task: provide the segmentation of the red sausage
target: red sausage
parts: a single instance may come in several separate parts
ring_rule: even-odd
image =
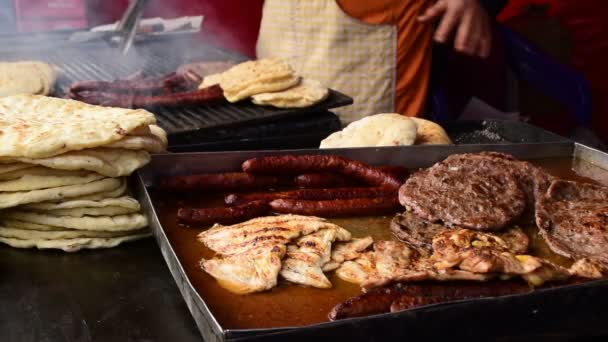
[[[229,194],[225,196],[225,203],[231,205],[244,203],[259,200],[270,201],[278,199],[322,200],[346,199],[365,198],[388,197],[397,197],[397,191],[388,188],[376,187],[362,188],[346,188],[324,189],[303,189],[290,191],[258,193],[236,194]]]
[[[203,225],[210,225],[215,223],[226,224],[232,224],[240,222],[267,214],[270,209],[267,202],[263,201],[253,201],[240,206],[228,207],[206,208],[182,208],[178,209],[177,217],[182,222]]]
[[[224,99],[223,92],[219,85],[215,85],[210,87],[193,91],[155,95],[140,95],[133,93],[117,93],[105,91],[92,90],[88,91],[75,91],[78,89],[70,89],[68,96],[73,99],[79,100],[87,103],[99,105],[108,105],[126,108],[155,107],[161,106],[170,107],[204,104]]]
[[[294,180],[295,185],[302,188],[332,188],[341,187],[361,185],[359,184],[361,183],[353,179],[348,178],[342,175],[330,172],[320,172],[318,173],[307,173],[296,176]]]
[[[377,186],[385,186],[397,189],[402,185],[402,181],[392,175],[381,170],[380,168],[367,165],[360,162],[337,156],[329,155],[304,155],[300,156],[290,155],[282,156],[270,156],[250,159],[245,161],[242,165],[243,172],[257,174],[296,174],[316,172],[335,172],[364,181],[365,182]]]
[[[162,177],[157,180],[157,185],[159,189],[175,192],[184,192],[200,190],[237,191],[267,188],[282,185],[287,185],[293,182],[290,178],[271,176],[260,176],[237,172],[232,173],[200,174],[180,176],[172,176]]]
[[[319,201],[309,200],[287,199],[278,199],[274,200],[269,203],[272,210],[278,213],[286,213],[326,217],[349,216],[366,216],[388,214],[393,213],[401,207],[396,197],[381,197],[379,198],[367,198],[343,199]]]

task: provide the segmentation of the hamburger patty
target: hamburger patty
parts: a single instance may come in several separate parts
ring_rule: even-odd
[[[489,172],[469,166],[469,160],[464,163],[449,163],[441,162],[428,169],[420,171],[411,176],[399,191],[399,200],[401,204],[426,220],[433,222],[443,221],[447,226],[456,225],[466,228],[481,230],[500,230],[520,217],[525,207],[525,196],[514,177],[508,172]]]
[[[453,155],[445,159],[442,163],[455,167],[478,171],[490,174],[502,174],[507,173],[514,177],[519,187],[524,193],[526,197],[526,207],[522,216],[523,221],[527,223],[534,223],[534,210],[536,199],[543,196],[554,178],[544,170],[531,164],[531,163],[514,159],[511,155],[495,152],[482,152],[474,154],[461,154]]]
[[[540,199],[536,207],[536,222],[542,236],[554,252],[570,258],[587,258],[608,265],[608,188],[591,184],[561,180],[557,180],[552,182],[545,196]]]

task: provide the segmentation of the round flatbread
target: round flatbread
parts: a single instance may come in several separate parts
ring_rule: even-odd
[[[106,238],[142,234],[149,233],[149,229],[143,229],[139,231],[131,232],[115,232],[97,231],[75,230],[40,230],[24,229],[5,227],[0,227],[0,237],[24,240],[54,240],[63,239],[86,238]]]
[[[67,252],[75,252],[84,249],[92,249],[109,248],[114,247],[122,243],[142,239],[153,235],[149,232],[141,234],[129,235],[120,237],[102,238],[85,238],[63,239],[50,240],[32,239],[25,240],[10,238],[0,237],[0,242],[16,248],[33,248],[35,247],[39,249],[58,249]]]
[[[144,215],[138,214],[132,214],[112,216],[81,217],[59,216],[55,216],[46,214],[23,211],[8,211],[2,213],[2,218],[12,219],[16,220],[57,227],[62,227],[72,229],[102,231],[125,231],[141,229],[148,225],[147,219]]]
[[[445,130],[439,125],[435,122],[415,117],[410,117],[417,125],[417,134],[415,144],[420,145],[452,144],[452,142]]]
[[[326,99],[329,93],[328,88],[323,86],[318,80],[302,79],[300,84],[289,89],[277,92],[259,94],[252,96],[252,102],[259,105],[268,105],[280,108],[296,108],[309,107]]]
[[[29,158],[46,158],[70,151],[99,147],[120,140],[141,126],[148,126],[156,123],[154,114],[142,109],[128,109],[90,105],[79,101],[34,95],[17,95],[0,98],[0,157]]]
[[[416,123],[408,117],[400,114],[392,113],[383,113],[366,117],[350,124],[341,131],[332,134],[321,142],[320,148],[336,148],[359,147],[411,145],[416,141],[417,128]]]

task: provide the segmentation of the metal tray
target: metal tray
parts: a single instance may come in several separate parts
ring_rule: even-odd
[[[355,159],[374,165],[403,165],[413,168],[424,167],[455,153],[477,152],[486,150],[510,153],[522,159],[569,157],[586,161],[608,171],[608,155],[575,142],[556,143],[441,146],[419,146],[322,150],[301,150],[167,154],[154,156],[150,165],[140,171],[134,189],[148,217],[163,256],[205,341],[278,340],[313,338],[318,339],[340,338],[359,341],[394,339],[414,339],[422,337],[475,337],[520,339],[537,338],[563,338],[608,335],[608,326],[604,323],[608,314],[608,280],[590,281],[582,284],[537,290],[532,293],[493,298],[460,301],[427,306],[397,313],[389,313],[360,318],[347,319],[301,327],[270,329],[224,330],[188,279],[159,221],[146,187],[152,185],[156,176],[206,172],[237,171],[243,160],[256,156],[288,154],[335,154]]]

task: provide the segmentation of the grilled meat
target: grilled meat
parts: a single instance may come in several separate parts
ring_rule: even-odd
[[[202,269],[218,280],[221,286],[232,292],[239,294],[243,294],[266,290],[276,286],[278,274],[281,267],[281,260],[285,253],[285,245],[277,244],[272,246],[262,246],[248,250],[246,253],[242,253],[223,258],[216,258],[208,260],[202,260],[200,264]]]
[[[201,261],[201,267],[216,279],[225,288],[236,293],[247,293],[266,290],[276,286],[277,278],[282,266],[281,260],[286,252],[286,245],[291,241],[301,236],[317,232],[323,232],[303,240],[301,245],[291,250],[288,259],[296,260],[301,263],[288,264],[286,271],[291,269],[292,273],[301,271],[309,283],[313,284],[314,274],[310,273],[312,267],[316,267],[322,276],[321,266],[329,260],[331,241],[337,238],[342,239],[349,239],[351,234],[338,226],[316,217],[306,217],[294,215],[262,217],[231,226],[223,226],[218,224],[199,235],[199,240],[212,250],[220,255],[212,259]],[[307,281],[294,276],[292,278],[299,282]],[[306,263],[309,257],[315,262]],[[330,233],[328,238],[325,233]]]
[[[343,262],[352,260],[358,258],[364,250],[365,251],[373,242],[373,238],[369,237],[351,239],[353,240],[346,242],[340,242],[334,243],[332,252],[331,253],[331,260],[326,263],[323,267],[323,271],[328,272],[337,269]]]
[[[322,266],[330,260],[332,244],[334,240],[347,241],[351,239],[350,233],[343,229],[339,228],[332,228],[322,229],[314,233],[301,237],[297,240],[295,245],[289,245],[287,248],[287,254],[282,266],[280,273],[281,276],[291,282],[319,288],[330,288],[332,285],[323,273]]]
[[[498,236],[464,229],[442,232],[433,239],[433,253],[431,257],[437,269],[458,269],[475,273],[500,273],[510,275],[520,275],[533,285],[538,285],[550,280],[559,280],[567,278],[569,274],[567,270],[546,260],[528,255],[516,255],[517,251],[511,248],[510,244]]]
[[[598,263],[585,258],[578,260],[572,264],[569,270],[572,275],[584,278],[599,279],[604,277],[608,275],[608,265]]]
[[[441,233],[452,232],[462,228],[456,227],[449,227],[439,224],[430,222],[411,212],[406,212],[396,215],[391,222],[390,228],[393,235],[411,247],[417,249],[420,253],[429,256],[433,253],[433,238]],[[510,250],[517,254],[522,254],[527,251],[529,243],[529,238],[519,227],[513,227],[503,232],[493,233],[507,244]]]
[[[432,167],[418,172],[411,176],[399,190],[399,199],[400,203],[418,215],[432,222],[442,221],[447,225],[456,225],[471,229],[484,230],[499,230],[518,219],[525,208],[525,197],[513,176],[508,173],[490,173],[470,168],[449,165],[444,163],[438,163]]]
[[[545,196],[541,198],[536,207],[536,222],[542,236],[553,251],[564,256],[575,259],[586,258],[604,264],[608,264],[608,188],[590,184],[561,180],[555,180],[551,185]]]

